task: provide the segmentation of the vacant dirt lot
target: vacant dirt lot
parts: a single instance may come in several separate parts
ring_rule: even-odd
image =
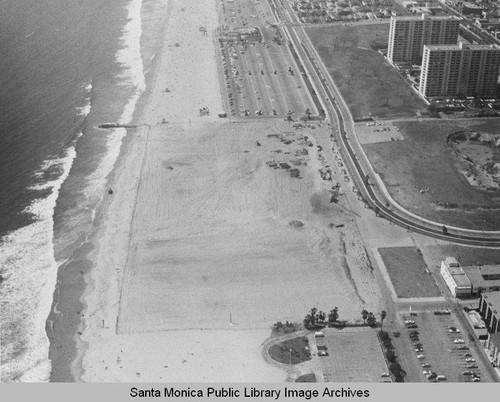
[[[309,309],[314,306],[326,310],[338,306],[342,317],[348,319],[366,307],[378,312],[377,300],[374,306],[370,271],[360,272],[367,264],[345,255],[343,230],[329,227],[328,222],[337,220],[346,213],[329,202],[328,181],[322,181],[309,156],[302,156],[301,178],[293,178],[285,169],[269,167],[265,162],[269,160],[280,162],[295,160],[294,151],[303,149],[303,130],[287,134],[288,145],[275,136],[287,130],[287,122],[270,121],[261,123],[223,125],[196,138],[187,138],[184,132],[172,133],[162,152],[151,154],[142,174],[144,191],[139,194],[135,225],[136,236],[132,241],[132,249],[124,277],[118,329],[122,334],[163,330],[201,328],[228,328],[231,319],[236,328],[268,328],[277,321],[301,321]],[[302,228],[291,224],[292,220],[303,222]],[[151,145],[158,149],[162,143],[152,140]]]
[[[392,67],[376,49],[387,46],[389,28],[389,24],[377,24],[375,25],[355,25],[314,28],[307,28],[306,31],[345,100],[355,120],[370,115],[379,118],[394,118],[415,116],[417,111],[425,109],[426,105],[400,76],[396,70]]]
[[[500,191],[482,191],[472,186],[459,171],[460,166],[448,146],[446,140],[447,135],[463,129],[481,131],[494,134],[499,132],[497,119],[478,120],[452,120],[402,121],[395,123],[404,137],[404,141],[395,141],[378,144],[365,144],[364,148],[376,171],[380,174],[393,198],[405,208],[418,215],[451,225],[467,227],[473,229],[498,229],[500,222]]]
[[[439,290],[426,266],[425,262],[422,256],[415,247],[399,247],[397,248],[380,248],[378,249],[397,295],[400,298],[425,297],[435,297],[440,296]]]

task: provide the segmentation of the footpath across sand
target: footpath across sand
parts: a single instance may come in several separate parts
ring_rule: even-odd
[[[84,299],[87,305],[81,330],[80,352],[74,368],[76,374],[83,368],[82,381],[259,382],[285,381],[287,373],[265,362],[261,354],[261,345],[271,333],[270,327],[277,321],[300,321],[312,306],[327,310],[337,306],[342,318],[355,320],[365,308],[376,313],[381,308],[377,287],[365,258],[357,252],[350,253],[360,241],[349,229],[349,223],[339,230],[328,224],[333,220],[349,220],[346,211],[329,202],[328,183],[320,179],[313,149],[303,160],[300,179],[292,177],[286,170],[269,167],[265,161],[287,157],[300,148],[298,134],[294,143],[286,145],[268,134],[286,133],[289,129],[286,122],[273,119],[232,124],[213,115],[222,108],[213,37],[199,32],[202,24],[211,32],[218,24],[214,2],[168,0],[173,3],[165,38],[170,42],[182,31],[181,47],[165,47],[163,54],[157,58],[156,74],[142,121],[145,125],[136,131],[122,156],[112,185],[116,190],[109,202],[92,257],[94,265]],[[207,106],[213,113],[209,116],[199,116],[198,109]],[[290,221],[301,221],[305,226],[290,225]],[[167,86],[173,86],[175,91],[164,93]]]

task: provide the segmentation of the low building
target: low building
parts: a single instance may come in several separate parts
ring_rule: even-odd
[[[491,333],[486,344],[486,348],[488,351],[489,357],[494,367],[500,367],[500,332],[492,334]]]
[[[495,333],[500,331],[500,291],[496,291],[494,292],[485,292],[480,295],[479,311],[485,322],[490,332]]]
[[[446,259],[441,262],[441,268],[440,273],[444,280],[454,297],[470,297],[472,292],[472,286],[470,281],[462,268],[457,260],[453,257],[446,257]]]
[[[500,291],[500,265],[484,265],[482,266],[471,266],[463,267],[463,269],[470,281],[472,286],[472,293],[478,295],[484,292]]]
[[[487,327],[484,321],[478,311],[474,310],[469,310],[467,313],[467,318],[470,324],[473,328],[476,335],[480,341],[484,341],[488,339],[488,332]]]

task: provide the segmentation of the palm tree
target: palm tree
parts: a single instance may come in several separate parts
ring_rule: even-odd
[[[317,308],[312,308],[309,314],[306,315],[303,322],[305,327],[309,329],[310,328],[315,326],[317,322],[318,319],[317,314]]]
[[[383,322],[387,315],[387,312],[384,310],[382,310],[380,314],[381,316],[381,332],[383,327]]]
[[[338,311],[338,307],[335,307],[335,308],[331,310],[328,316],[328,322],[333,325],[334,324],[336,323],[339,317]]]
[[[361,313],[363,319],[364,325],[366,322],[367,317],[368,319],[369,312],[367,310],[363,309]]]
[[[322,311],[319,311],[317,315],[317,317],[318,323],[323,324],[326,318],[326,314]]]
[[[368,325],[372,326],[376,324],[376,320],[375,316],[371,311],[368,315],[367,319]]]

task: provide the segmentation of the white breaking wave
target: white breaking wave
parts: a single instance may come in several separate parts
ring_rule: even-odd
[[[128,101],[118,121],[121,124],[128,124],[132,119],[138,100],[144,91],[146,86],[143,62],[141,57],[140,40],[142,33],[142,23],[141,16],[142,0],[131,0],[128,6],[128,22],[124,28],[121,42],[123,46],[116,54],[116,59],[120,64],[123,70],[120,74],[119,78],[124,86],[132,88],[133,92]],[[90,187],[87,196],[91,197],[96,196],[102,199],[102,189],[118,158],[123,140],[126,134],[126,129],[119,128],[112,131],[107,140],[107,152],[101,161],[95,172],[91,175],[89,179],[94,185]]]
[[[85,97],[85,105],[80,107],[76,107],[78,115],[86,117],[90,113],[91,109],[91,98],[92,97],[89,96]],[[88,95],[91,91],[93,87],[92,84],[92,80],[87,84],[82,84],[81,89]]]
[[[48,381],[50,375],[51,367],[48,357],[49,342],[45,329],[46,320],[51,308],[53,292],[55,287],[58,267],[55,261],[52,242],[53,236],[53,213],[62,183],[66,180],[76,155],[75,147],[71,146],[62,158],[50,159],[44,162],[35,176],[42,177],[47,169],[55,167],[61,169],[62,173],[57,179],[31,187],[38,190],[51,190],[49,197],[34,200],[24,212],[34,214],[36,218],[35,222],[2,238],[0,249],[0,265],[3,279],[0,296],[1,308],[0,314],[2,347],[2,363],[1,367],[2,381],[21,381],[25,382]]]
[[[74,142],[63,158],[51,159],[44,162],[33,176],[42,180],[49,169],[59,168],[62,172],[57,179],[33,186],[32,190],[50,190],[50,194],[45,198],[35,199],[25,212],[34,214],[37,218],[35,222],[0,239],[0,272],[2,276],[0,297],[1,347],[1,381],[38,382],[50,380],[51,363],[48,358],[49,344],[45,328],[46,322],[53,300],[53,293],[56,285],[58,265],[62,262],[55,260],[53,241],[54,211],[61,186],[68,176],[76,154]],[[119,119],[119,123],[126,124],[131,121],[138,101],[146,86],[140,47],[142,28],[141,14],[142,0],[131,0],[128,6],[128,21],[124,29],[122,39],[123,48],[117,52],[116,57],[123,70],[120,76],[123,85],[132,89],[132,93]],[[126,129],[114,129],[107,139],[107,152],[96,170],[89,179],[90,184],[86,195],[98,201],[102,198],[107,178],[118,158],[123,139],[126,134]],[[89,96],[87,105],[77,109],[79,114],[87,116],[91,109]],[[81,87],[88,93],[92,90],[92,82]]]

